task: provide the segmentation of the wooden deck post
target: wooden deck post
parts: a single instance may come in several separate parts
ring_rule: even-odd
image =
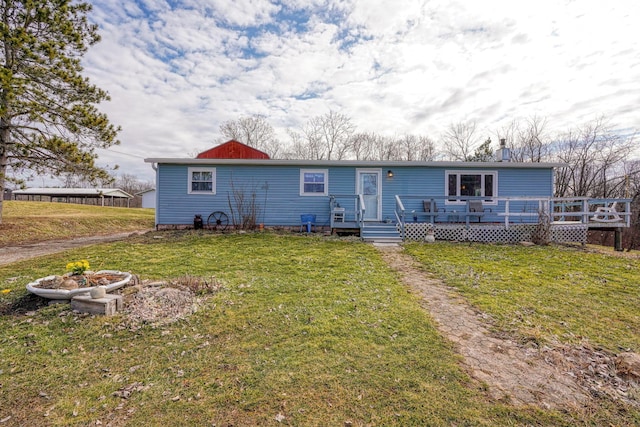
[[[615,229],[614,240],[614,247],[615,251],[623,251],[622,238],[622,229],[623,228],[619,227]]]

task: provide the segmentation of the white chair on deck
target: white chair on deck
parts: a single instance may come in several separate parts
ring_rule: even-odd
[[[616,210],[616,206],[617,202],[614,202],[610,207],[606,206],[602,207],[598,207],[594,213],[591,217],[591,220],[595,222],[621,222],[622,218],[618,214]]]

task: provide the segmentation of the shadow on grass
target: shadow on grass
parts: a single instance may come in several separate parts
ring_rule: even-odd
[[[29,312],[35,311],[48,305],[48,299],[29,293],[28,293],[12,302],[5,302],[0,304],[0,315],[22,316]]]

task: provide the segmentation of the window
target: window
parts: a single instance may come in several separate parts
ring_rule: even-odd
[[[300,171],[300,196],[326,196],[328,193],[328,170],[316,170],[304,169]]]
[[[216,194],[216,184],[215,180],[216,176],[216,172],[215,168],[188,168],[189,180],[188,194]]]
[[[449,203],[464,202],[464,196],[477,197],[484,197],[489,198],[497,196],[497,172],[454,171],[446,171],[446,181],[447,185],[446,194],[452,198],[448,200]],[[486,201],[491,202],[491,200]]]

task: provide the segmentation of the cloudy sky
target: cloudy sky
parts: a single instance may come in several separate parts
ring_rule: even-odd
[[[298,128],[311,118],[334,110],[349,116],[359,131],[370,131],[391,136],[406,133],[429,135],[435,140],[449,124],[473,120],[487,133],[516,118],[546,116],[552,129],[566,129],[605,115],[624,133],[640,128],[640,56],[637,33],[640,16],[640,1],[542,0],[537,1],[385,0],[88,0],[93,6],[91,20],[100,25],[101,42],[91,48],[84,59],[85,73],[93,82],[110,93],[112,101],[100,105],[114,123],[122,126],[121,145],[100,153],[100,163],[121,165],[120,173],[133,174],[144,181],[154,179],[150,165],[142,162],[145,157],[189,157],[212,146],[219,137],[219,125],[225,121],[258,114],[265,116],[283,142],[287,142],[286,128]]]

